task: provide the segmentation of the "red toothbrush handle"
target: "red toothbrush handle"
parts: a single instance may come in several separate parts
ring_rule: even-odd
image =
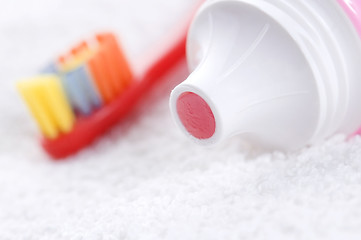
[[[159,58],[149,69],[142,78],[135,80],[133,84],[128,87],[119,97],[112,102],[106,105],[90,116],[85,118],[78,119],[74,128],[70,133],[64,134],[53,140],[47,139],[42,139],[42,146],[49,155],[55,159],[61,159],[73,154],[92,143],[98,137],[103,134],[118,122],[122,118],[126,116],[134,107],[139,100],[149,91],[151,87],[161,80],[164,75],[181,60],[185,57],[186,32],[184,35],[175,42],[168,52]]]

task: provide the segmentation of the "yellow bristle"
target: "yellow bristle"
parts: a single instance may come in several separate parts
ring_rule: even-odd
[[[19,91],[23,97],[37,123],[41,131],[46,138],[54,139],[61,133],[66,133],[70,131],[74,125],[75,117],[67,100],[59,78],[54,75],[44,75],[22,81],[20,81],[17,85]]]

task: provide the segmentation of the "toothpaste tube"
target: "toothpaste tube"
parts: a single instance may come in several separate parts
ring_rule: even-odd
[[[187,60],[191,72],[190,76],[173,90],[170,99],[170,109],[176,124],[193,141],[202,145],[214,145],[234,135],[239,135],[248,141],[265,147],[285,150],[298,148],[319,142],[337,133],[352,135],[361,125],[361,27],[361,1],[351,0],[210,0],[203,5],[194,19],[188,34],[187,45]]]

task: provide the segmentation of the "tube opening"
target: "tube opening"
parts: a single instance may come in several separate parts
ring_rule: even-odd
[[[216,124],[214,115],[210,107],[204,99],[198,95],[194,93],[190,92],[184,92],[178,97],[176,105],[177,113],[180,120],[183,125],[190,135],[198,139],[202,140],[211,138],[214,134],[216,129]]]

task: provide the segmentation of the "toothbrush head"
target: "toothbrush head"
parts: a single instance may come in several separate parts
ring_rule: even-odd
[[[112,101],[118,96],[131,84],[133,77],[128,63],[114,35],[109,33],[95,35],[95,45],[84,41],[74,47],[66,54],[60,56],[56,62],[48,66],[44,74],[18,82],[17,87],[31,112],[44,138],[54,140],[62,135],[71,132],[78,119],[90,116],[91,114]]]

